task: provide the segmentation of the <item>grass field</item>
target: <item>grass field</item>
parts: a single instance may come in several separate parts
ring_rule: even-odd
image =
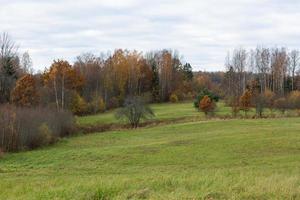
[[[0,159],[0,199],[129,199],[272,199],[300,199],[300,118],[284,118],[282,119],[233,120],[220,120],[183,123],[133,130],[108,132],[81,136],[65,139],[53,146],[34,151],[11,154],[6,154],[4,158]],[[162,113],[168,110],[162,107]]]
[[[187,119],[191,118],[204,119],[205,117],[203,113],[195,109],[192,102],[186,102],[182,103],[170,103],[152,104],[151,106],[155,114],[154,118],[149,120],[171,120],[184,118]],[[78,124],[85,126],[85,125],[108,124],[113,124],[124,123],[126,122],[118,121],[115,117],[115,110],[112,110],[105,113],[80,117],[77,117]],[[225,106],[224,102],[219,102],[216,109],[215,114],[217,116],[226,116],[224,115],[230,116],[232,115],[230,107]],[[248,113],[248,116],[252,116],[255,115],[255,109],[251,109]],[[285,115],[296,115],[295,111],[287,111]],[[283,115],[278,111],[273,111],[273,115],[279,116]],[[264,114],[268,115],[271,114],[269,109],[264,109]],[[244,112],[240,111],[240,116],[244,116]]]
[[[186,102],[184,103],[180,103],[170,104],[172,103],[152,104],[151,106],[155,114],[155,118],[153,118],[159,120],[168,119],[173,119],[186,117],[190,117],[203,116],[203,114],[199,112],[198,113],[194,107],[192,102]],[[88,116],[78,117],[78,123],[82,125],[87,125],[100,124],[98,123],[105,124],[116,123],[120,123],[115,117],[115,110],[113,110],[102,114],[92,115]]]

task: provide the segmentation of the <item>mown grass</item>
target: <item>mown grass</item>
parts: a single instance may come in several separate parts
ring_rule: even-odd
[[[34,151],[11,154],[7,154],[0,161],[0,199],[143,199],[300,199],[300,118],[284,118],[282,119],[231,120],[221,120],[185,123],[123,131],[117,131],[81,136],[65,139],[53,146]]]

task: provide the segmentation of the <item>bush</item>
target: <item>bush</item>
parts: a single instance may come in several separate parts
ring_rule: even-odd
[[[43,146],[46,146],[52,143],[53,140],[54,142],[53,134],[46,123],[42,123],[38,128],[38,131],[36,135],[34,136],[33,137],[29,145],[30,149],[32,149]]]
[[[134,96],[136,97],[129,97],[125,99],[124,107],[120,108],[116,113],[116,118],[119,119],[123,119],[127,120],[130,124],[132,128],[137,128],[139,124],[142,119],[148,119],[153,117],[154,115],[153,111],[152,110],[149,106],[145,104],[144,100],[140,97],[138,96]]]
[[[207,95],[205,95],[202,99],[199,104],[199,109],[204,112],[206,116],[210,113],[213,113],[216,107],[216,106],[213,100]]]
[[[300,109],[300,91],[295,91],[291,92],[288,98],[288,103],[290,108],[294,109],[298,109],[296,110]]]
[[[238,115],[240,110],[239,105],[240,101],[239,103],[239,98],[235,96],[229,96],[231,97],[227,97],[225,100],[227,101],[225,101],[226,105],[230,106],[231,108],[232,116],[235,117]]]
[[[262,117],[263,115],[264,108],[266,107],[267,103],[267,102],[266,98],[264,94],[257,93],[253,95],[253,103],[255,106],[256,111],[256,115],[259,117]]]
[[[89,114],[93,114],[101,112],[101,113],[105,111],[106,109],[106,105],[102,97],[94,97],[92,101],[88,105],[88,112]]]
[[[266,106],[267,107],[271,110],[271,112],[273,111],[275,98],[275,93],[269,90],[266,90],[264,93],[265,100]]]
[[[80,115],[86,114],[88,110],[88,105],[85,101],[80,95],[76,93],[73,98],[71,103],[70,108],[73,114]]]
[[[286,110],[287,109],[289,108],[287,99],[283,97],[281,98],[280,98],[276,100],[275,99],[274,106],[274,107],[282,112],[282,114],[284,114]]]
[[[171,94],[169,98],[169,101],[172,103],[177,103],[178,102],[178,98],[176,94]]]
[[[47,108],[24,108],[16,107],[9,105],[0,106],[0,128],[1,132],[0,137],[0,147],[4,152],[17,151],[28,149],[36,148],[45,145],[47,145],[55,141],[56,138],[61,137],[68,136],[74,132],[75,122],[73,116],[70,112],[64,111],[58,111]]]
[[[195,100],[194,103],[194,107],[198,109],[199,107],[199,102],[205,97],[203,96],[208,96],[212,101],[217,102],[219,101],[219,96],[213,93],[213,92],[206,89],[203,90],[197,95]]]
[[[244,111],[245,112],[245,116],[247,116],[247,112],[250,110],[251,106],[251,101],[252,95],[250,91],[248,90],[246,90],[242,96],[240,98],[240,109]]]

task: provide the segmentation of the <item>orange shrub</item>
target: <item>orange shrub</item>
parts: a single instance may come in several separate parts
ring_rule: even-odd
[[[215,110],[216,105],[215,104],[213,100],[209,98],[211,97],[207,96],[209,95],[205,95],[200,102],[199,107],[199,109],[205,113],[205,115],[207,115]]]
[[[247,113],[250,109],[251,105],[251,101],[252,95],[250,91],[248,90],[246,90],[242,96],[240,98],[240,109],[244,111],[245,113],[246,116],[247,114]]]

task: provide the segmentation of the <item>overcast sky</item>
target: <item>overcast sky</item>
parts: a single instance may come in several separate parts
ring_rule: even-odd
[[[235,47],[253,48],[258,45],[273,46],[286,46],[290,49],[300,47],[300,0],[294,0],[86,0],[82,1],[70,0],[0,0],[0,31],[7,31],[20,47],[19,52],[28,51],[32,58],[35,69],[43,69],[51,64],[53,59],[61,58],[66,59],[72,63],[77,55],[83,52],[92,52],[97,54],[118,48],[136,49],[144,52],[146,51],[166,48],[177,49],[184,58],[184,61],[190,62],[195,70],[204,70],[209,71],[224,70],[224,62],[226,54]]]

